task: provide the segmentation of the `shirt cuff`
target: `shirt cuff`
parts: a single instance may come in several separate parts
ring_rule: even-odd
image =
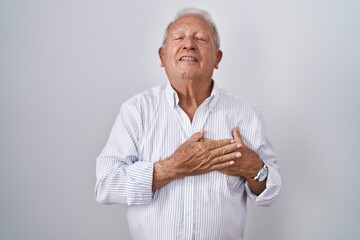
[[[127,167],[127,177],[126,181],[127,181],[126,195],[127,203],[128,205],[137,204],[137,205],[142,204],[148,204],[151,202],[153,194],[152,189],[153,174],[154,162],[145,162],[139,161]]]
[[[256,206],[267,206],[271,205],[279,194],[281,188],[282,182],[278,169],[271,166],[267,165],[268,169],[268,176],[266,180],[266,189],[258,196],[252,192],[248,183],[246,181],[245,186],[245,188],[248,196],[251,202]]]

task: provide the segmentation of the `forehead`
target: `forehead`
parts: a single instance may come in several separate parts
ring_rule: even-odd
[[[213,33],[213,30],[209,23],[201,16],[192,14],[188,14],[188,15],[183,16],[178,19],[174,22],[172,24],[169,30],[170,33],[173,32],[184,30],[184,31],[189,30],[205,32],[210,34]]]

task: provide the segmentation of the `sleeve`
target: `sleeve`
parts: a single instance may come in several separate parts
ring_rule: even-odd
[[[247,182],[245,184],[245,188],[248,196],[252,203],[256,206],[267,206],[273,203],[279,194],[282,185],[282,181],[279,168],[277,164],[277,160],[272,146],[265,134],[264,127],[260,112],[258,111],[259,124],[258,133],[258,142],[259,140],[258,148],[254,150],[259,156],[262,161],[267,165],[268,169],[268,176],[266,182],[266,189],[258,196],[253,193],[252,192]]]
[[[121,108],[110,134],[108,141],[96,161],[96,184],[94,193],[96,201],[106,204],[123,203],[130,205],[150,204],[153,194],[152,192],[153,162],[143,161],[139,159],[138,149],[140,128],[141,120],[139,111],[136,106],[125,102]]]

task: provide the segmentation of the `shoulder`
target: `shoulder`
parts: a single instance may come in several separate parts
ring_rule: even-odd
[[[241,97],[222,89],[218,89],[220,103],[224,108],[225,106],[240,110],[241,111],[245,111],[253,113],[257,115],[259,111],[258,107],[253,103]]]
[[[122,108],[134,107],[138,108],[155,105],[153,104],[158,101],[162,98],[165,93],[165,89],[166,85],[162,83],[162,85],[155,86],[148,89],[147,90],[137,94],[133,96],[127,100],[122,104]]]

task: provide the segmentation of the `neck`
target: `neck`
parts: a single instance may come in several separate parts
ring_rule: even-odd
[[[192,120],[194,115],[197,108],[210,96],[213,85],[212,79],[205,81],[184,80],[180,81],[169,81],[177,93],[179,98],[179,105],[189,117],[192,122]]]

